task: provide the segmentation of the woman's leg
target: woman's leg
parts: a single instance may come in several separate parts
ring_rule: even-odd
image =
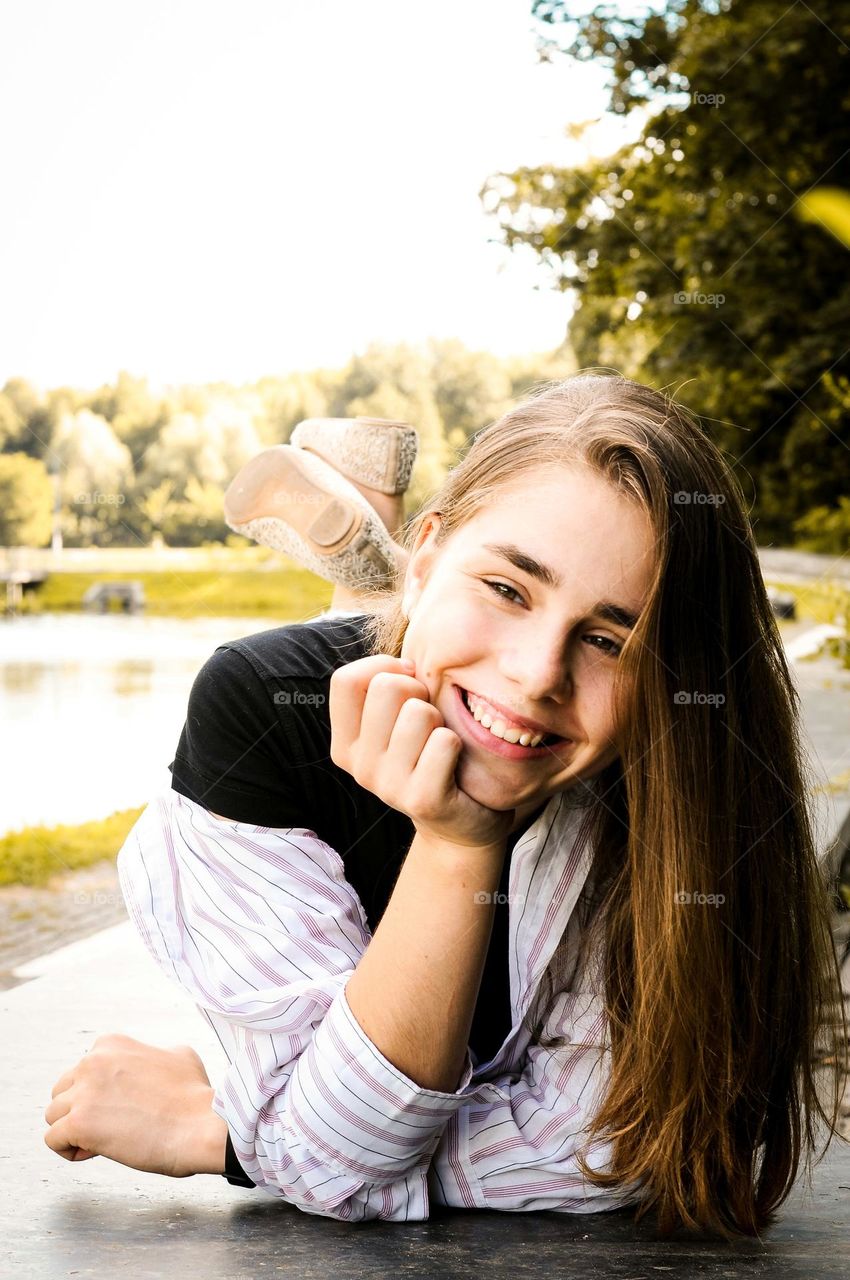
[[[394,540],[404,524],[403,495],[387,495],[364,485],[351,481],[360,492],[375,509]],[[358,594],[346,586],[335,584],[329,611],[361,611],[368,603],[367,598]],[[407,562],[408,554],[396,543],[399,568],[403,569]]]

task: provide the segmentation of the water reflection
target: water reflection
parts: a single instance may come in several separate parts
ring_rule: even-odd
[[[0,812],[0,834],[29,824],[83,821],[143,803],[170,778],[168,770],[184,719],[187,700],[196,672],[219,644],[281,624],[269,619],[223,618],[186,620],[117,615],[47,615],[3,619],[0,625],[0,771],[4,782]]]

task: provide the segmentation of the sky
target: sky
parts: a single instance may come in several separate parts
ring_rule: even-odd
[[[600,117],[606,104],[603,69],[569,62],[537,63],[530,0],[432,0],[421,6],[366,0],[0,0],[0,121],[5,193],[0,214],[0,380],[21,375],[41,386],[96,387],[123,369],[159,384],[224,380],[238,383],[298,369],[339,366],[372,341],[418,343],[430,337],[459,337],[470,347],[504,355],[553,350],[565,337],[571,306],[532,257],[507,252],[477,195],[489,175],[521,165],[567,162],[578,154],[563,132],[567,123]],[[616,126],[611,121],[599,149],[612,149]]]

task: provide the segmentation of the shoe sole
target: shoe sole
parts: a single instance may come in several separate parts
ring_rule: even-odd
[[[418,433],[411,425],[399,421],[365,417],[350,418],[323,418],[307,419],[297,424],[290,437],[290,444],[309,450],[333,465],[336,470],[347,478],[391,496],[398,496],[407,490],[419,447]]]
[[[328,581],[356,589],[386,588],[397,566],[393,542],[376,512],[350,483],[320,457],[288,444],[264,450],[241,469],[224,494],[225,523],[235,532],[284,553]]]

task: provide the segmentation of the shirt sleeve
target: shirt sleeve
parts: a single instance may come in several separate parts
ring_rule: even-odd
[[[607,1189],[589,1182],[579,1168],[575,1157],[581,1149],[591,1169],[609,1169],[612,1151],[607,1141],[587,1145],[587,1125],[599,1106],[608,1077],[611,1050],[605,1042],[607,1020],[602,999],[591,991],[562,992],[553,1003],[541,1038],[564,1037],[566,1044],[551,1049],[532,1042],[524,1055],[521,1072],[505,1073],[483,1083],[451,1116],[435,1152],[429,1174],[432,1203],[467,1209],[489,1209],[513,1212],[552,1210],[568,1213],[596,1213],[635,1204],[641,1199],[642,1185],[623,1185]]]
[[[231,1063],[214,1092],[212,1109],[226,1121],[236,1156],[249,1177],[260,1187],[309,1213],[352,1221],[376,1217],[403,1222],[429,1217],[428,1167],[443,1129],[464,1100],[473,1069],[468,1049],[457,1092],[449,1093],[421,1088],[388,1060],[360,1027],[346,1001],[345,986],[371,939],[365,915],[338,853],[306,828],[278,829],[216,819],[205,808],[175,792],[166,790],[145,809],[118,855],[118,872],[128,911],[154,961],[191,996],[216,1029],[221,1029]]]

